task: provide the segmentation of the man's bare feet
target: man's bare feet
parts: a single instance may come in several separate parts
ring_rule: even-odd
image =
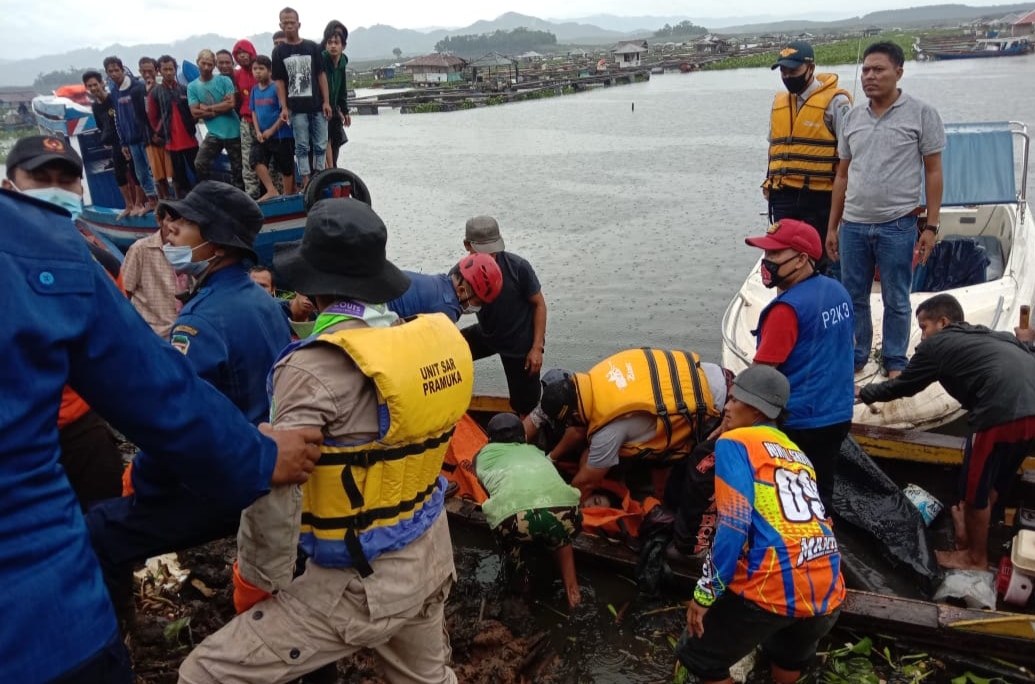
[[[258,198],[257,202],[263,202],[280,196],[280,193],[275,190],[268,192]]]
[[[132,207],[127,207],[121,211],[116,218],[116,222],[124,219],[128,216],[132,215]]]
[[[988,566],[987,558],[981,559],[974,559],[969,549],[962,549],[951,551],[936,551],[936,558],[939,566],[948,569],[975,570],[988,571]]]
[[[969,540],[966,529],[964,507],[963,502],[950,507],[950,513],[952,518],[954,530],[954,541],[957,550],[965,550],[969,548]]]
[[[136,205],[130,211],[129,215],[135,217],[141,217],[146,215],[147,211],[146,207],[142,205]]]

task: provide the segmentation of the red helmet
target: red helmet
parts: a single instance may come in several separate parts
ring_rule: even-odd
[[[458,264],[458,269],[461,276],[471,287],[473,295],[486,304],[494,301],[500,293],[502,285],[502,274],[500,269],[492,255],[483,253],[475,253],[464,257]]]

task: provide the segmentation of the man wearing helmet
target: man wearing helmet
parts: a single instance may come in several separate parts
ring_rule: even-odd
[[[583,374],[552,368],[543,376],[543,390],[540,405],[528,422],[533,433],[550,423],[572,428],[549,455],[554,459],[579,440],[570,436],[583,430],[588,447],[581,455],[578,470],[571,483],[585,496],[597,489],[609,470],[617,465],[643,459],[655,461],[683,458],[715,427],[726,398],[726,373],[718,365],[701,362],[696,354],[686,351],[643,348],[623,351],[605,359]]]
[[[443,313],[455,322],[459,320],[462,314],[472,314],[478,312],[483,305],[493,302],[500,293],[502,286],[502,274],[498,265],[490,255],[477,253],[465,256],[446,274],[429,275],[408,271],[403,271],[410,278],[410,286],[403,295],[387,303],[388,308],[404,319],[418,314]]]

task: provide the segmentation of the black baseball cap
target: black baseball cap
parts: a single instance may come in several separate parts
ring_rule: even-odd
[[[793,69],[797,69],[804,64],[811,64],[815,63],[815,56],[813,48],[808,42],[802,41],[794,41],[789,43],[780,51],[778,61],[772,65],[771,69],[776,69],[781,66]]]
[[[47,136],[36,135],[20,138],[7,155],[6,166],[11,169],[20,168],[26,171],[33,171],[46,164],[56,161],[63,162],[75,170],[75,174],[82,174],[83,168],[82,158],[71,146],[67,140],[54,136]]]

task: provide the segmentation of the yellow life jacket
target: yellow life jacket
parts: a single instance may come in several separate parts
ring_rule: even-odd
[[[701,369],[698,355],[689,351],[643,348],[623,351],[600,362],[587,373],[575,375],[580,415],[586,423],[589,436],[615,419],[637,412],[645,412],[657,416],[657,429],[654,437],[642,443],[625,443],[618,454],[623,458],[646,458],[661,460],[686,456],[693,449],[707,418],[719,416],[707,379]]]
[[[836,136],[829,130],[823,118],[831,100],[840,93],[852,99],[847,90],[837,88],[838,78],[835,74],[819,74],[815,77],[823,84],[818,90],[811,94],[799,111],[797,94],[777,93],[772,106],[768,173],[763,187],[777,190],[787,188],[831,192],[838,162]]]
[[[356,567],[364,577],[371,572],[369,561],[386,552],[400,549],[415,540],[433,524],[443,509],[445,482],[439,475],[454,427],[468,409],[473,389],[473,361],[468,345],[454,324],[444,314],[430,314],[389,328],[352,328],[318,336],[307,341],[331,344],[341,348],[377,386],[379,435],[375,441],[353,444],[325,443],[313,474],[303,488],[300,546],[318,564],[325,567]]]

